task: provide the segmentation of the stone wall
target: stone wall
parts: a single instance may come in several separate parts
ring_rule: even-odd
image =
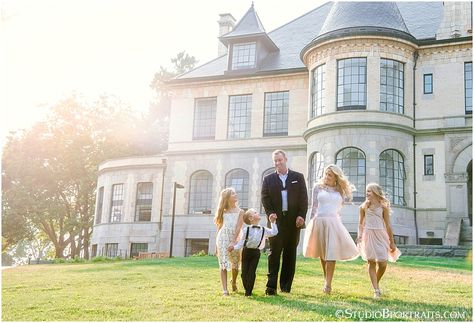
[[[452,257],[466,257],[470,254],[472,254],[472,247],[468,246],[453,246],[431,245],[400,245],[397,246],[402,253],[402,255],[411,256],[429,256]]]

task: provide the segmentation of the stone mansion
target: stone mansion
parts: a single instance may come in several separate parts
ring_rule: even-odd
[[[472,242],[472,2],[328,2],[270,32],[266,32],[253,5],[237,23],[232,14],[221,14],[219,22],[219,54],[215,59],[173,79],[169,84],[171,88],[171,106],[168,150],[160,155],[132,157],[103,161],[99,167],[96,210],[91,245],[91,255],[131,257],[141,252],[169,253],[172,242],[172,256],[187,256],[202,250],[214,255],[216,230],[213,220],[220,191],[229,186],[236,188],[242,209],[252,207],[261,210],[260,191],[263,176],[273,171],[271,153],[275,148],[287,151],[289,168],[304,173],[309,189],[321,177],[324,166],[331,163],[340,165],[357,190],[351,203],[346,203],[341,214],[343,222],[352,235],[357,233],[358,207],[365,197],[365,184],[379,182],[390,196],[393,212],[391,220],[397,244],[460,245]]]

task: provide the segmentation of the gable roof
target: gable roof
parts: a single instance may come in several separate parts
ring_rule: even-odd
[[[305,47],[324,33],[337,30],[338,26],[344,26],[344,22],[339,22],[335,13],[339,12],[337,2],[328,2],[276,29],[267,34],[279,49],[279,51],[271,53],[266,57],[258,70],[248,75],[255,75],[293,71],[308,71],[300,58],[300,53]],[[369,16],[366,11],[363,15],[358,8],[359,16],[368,15],[364,17],[351,18],[352,26],[361,27],[365,24],[371,24],[375,27],[381,27],[403,33],[414,40],[434,39],[439,25],[443,17],[443,2],[407,2],[401,1],[377,5]],[[208,78],[226,78],[235,77],[223,74],[227,69],[227,54],[217,58],[175,78],[177,82],[195,79]],[[389,11],[381,16],[386,18],[391,17],[392,21],[387,23],[378,17],[382,8]],[[357,2],[351,2],[355,5],[365,3]],[[331,11],[336,4],[333,14],[330,16]],[[377,25],[371,22],[377,20]],[[240,34],[247,29],[241,29]],[[348,11],[345,15],[350,16]],[[231,32],[223,36],[231,34]]]

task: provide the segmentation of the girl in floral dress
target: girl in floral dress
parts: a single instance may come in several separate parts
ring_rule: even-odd
[[[226,188],[221,191],[217,211],[214,220],[218,230],[216,240],[217,257],[219,262],[221,283],[224,297],[229,295],[227,287],[227,272],[232,271],[232,289],[235,293],[237,290],[237,281],[240,258],[240,253],[237,249],[228,253],[227,248],[236,244],[239,239],[239,235],[243,224],[243,215],[244,211],[239,208],[237,194],[233,188]]]

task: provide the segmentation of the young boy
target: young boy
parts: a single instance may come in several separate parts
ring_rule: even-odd
[[[276,223],[277,216],[273,215],[269,217],[271,224],[271,229],[257,225],[261,218],[259,213],[254,209],[249,209],[244,213],[243,218],[244,223],[248,225],[242,229],[241,239],[233,247],[232,245],[227,248],[229,252],[243,248],[242,255],[242,271],[241,276],[244,288],[245,288],[245,296],[251,296],[256,277],[256,271],[260,256],[260,250],[265,247],[265,237],[272,237],[278,234],[278,229]]]

